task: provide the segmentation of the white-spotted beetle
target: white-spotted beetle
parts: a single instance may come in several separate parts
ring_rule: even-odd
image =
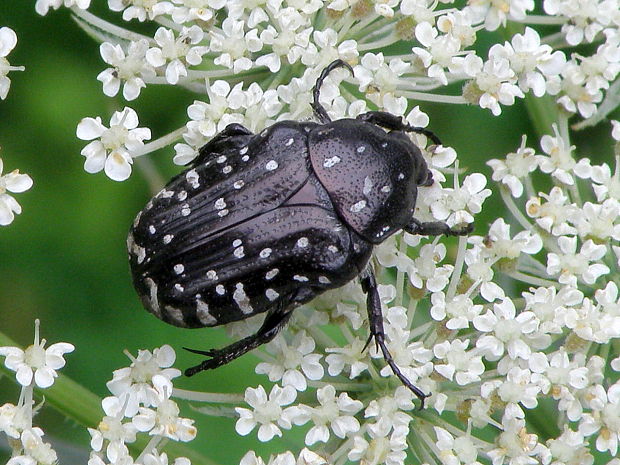
[[[370,328],[369,342],[373,337],[395,375],[423,401],[426,395],[413,385],[399,370],[386,346],[379,293],[373,272],[368,263],[374,246],[399,230],[422,235],[466,235],[472,228],[451,228],[443,222],[420,222],[413,217],[418,187],[433,184],[432,176],[419,149],[405,132],[423,133],[439,144],[430,131],[405,124],[400,117],[386,112],[370,111],[352,119],[331,120],[319,101],[320,87],[327,76],[334,68],[351,66],[337,59],[323,70],[314,87],[312,107],[319,122],[280,121],[256,135],[240,124],[231,124],[200,149],[198,156],[185,171],[173,178],[136,217],[128,238],[128,245],[133,283],[146,309],[168,323],[189,328],[217,326],[265,312],[267,316],[258,332],[224,348],[193,352],[209,357],[200,364],[185,371],[187,376],[223,365],[274,338],[286,323],[294,309],[329,289],[340,287],[358,276],[366,293]]]

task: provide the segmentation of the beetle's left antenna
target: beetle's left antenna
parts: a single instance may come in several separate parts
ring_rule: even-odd
[[[350,65],[341,59],[337,59],[324,68],[317,80],[315,85],[313,88],[313,101],[311,105],[317,118],[323,123],[327,123],[331,122],[327,112],[323,106],[319,102],[320,89],[324,81],[331,71],[338,68],[343,67],[348,69],[353,75],[353,70]]]

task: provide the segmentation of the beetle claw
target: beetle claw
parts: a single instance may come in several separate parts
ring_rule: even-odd
[[[188,351],[194,353],[207,356],[214,357],[214,355],[218,351],[214,349],[205,350],[191,349],[192,348],[183,347],[183,349]]]

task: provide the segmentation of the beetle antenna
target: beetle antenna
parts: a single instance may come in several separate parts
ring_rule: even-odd
[[[334,70],[341,67],[347,68],[353,75],[353,69],[348,63],[340,59],[337,59],[324,68],[317,80],[312,92],[313,92],[313,101],[311,104],[315,114],[322,124],[331,122],[327,112],[323,106],[319,102],[320,89],[327,76]]]

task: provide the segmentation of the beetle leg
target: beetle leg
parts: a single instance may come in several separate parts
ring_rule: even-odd
[[[412,391],[421,401],[421,408],[423,408],[425,398],[431,395],[423,393],[420,389],[413,385],[409,379],[404,375],[396,364],[386,345],[380,297],[377,284],[373,272],[368,266],[360,277],[362,288],[367,295],[367,306],[369,319],[370,333],[370,337],[366,345],[367,346],[371,338],[374,338],[376,344],[383,354],[385,362],[388,364],[394,373],[406,387]]]
[[[340,67],[346,67],[353,75],[353,70],[350,65],[341,59],[337,59],[324,68],[317,80],[312,92],[313,92],[313,101],[311,104],[315,114],[321,123],[325,124],[331,122],[327,112],[323,106],[319,102],[320,89],[324,81],[331,71]]]
[[[254,349],[270,341],[279,333],[290,317],[291,311],[286,312],[278,308],[275,312],[268,314],[260,329],[254,334],[221,349],[214,349],[203,351],[185,348],[191,352],[212,357],[199,364],[185,370],[185,376],[192,376],[197,373],[204,370],[213,369],[226,364],[249,351]]]
[[[379,111],[370,111],[365,113],[358,115],[356,119],[378,125],[387,129],[399,131],[420,133],[425,135],[433,141],[437,146],[442,144],[439,138],[431,131],[425,128],[412,126],[406,123],[404,123],[402,117],[387,112]]]
[[[440,235],[455,236],[460,236],[467,235],[473,231],[473,224],[468,224],[462,227],[454,227],[452,228],[443,222],[422,222],[412,217],[411,223],[403,228],[407,232],[412,234],[434,236]]]
[[[199,154],[197,158],[192,161],[192,165],[200,164],[208,160],[209,156],[215,153],[219,153],[222,149],[230,145],[231,138],[236,138],[242,136],[251,136],[255,135],[251,131],[240,124],[236,123],[229,124],[220,132],[199,149]]]

